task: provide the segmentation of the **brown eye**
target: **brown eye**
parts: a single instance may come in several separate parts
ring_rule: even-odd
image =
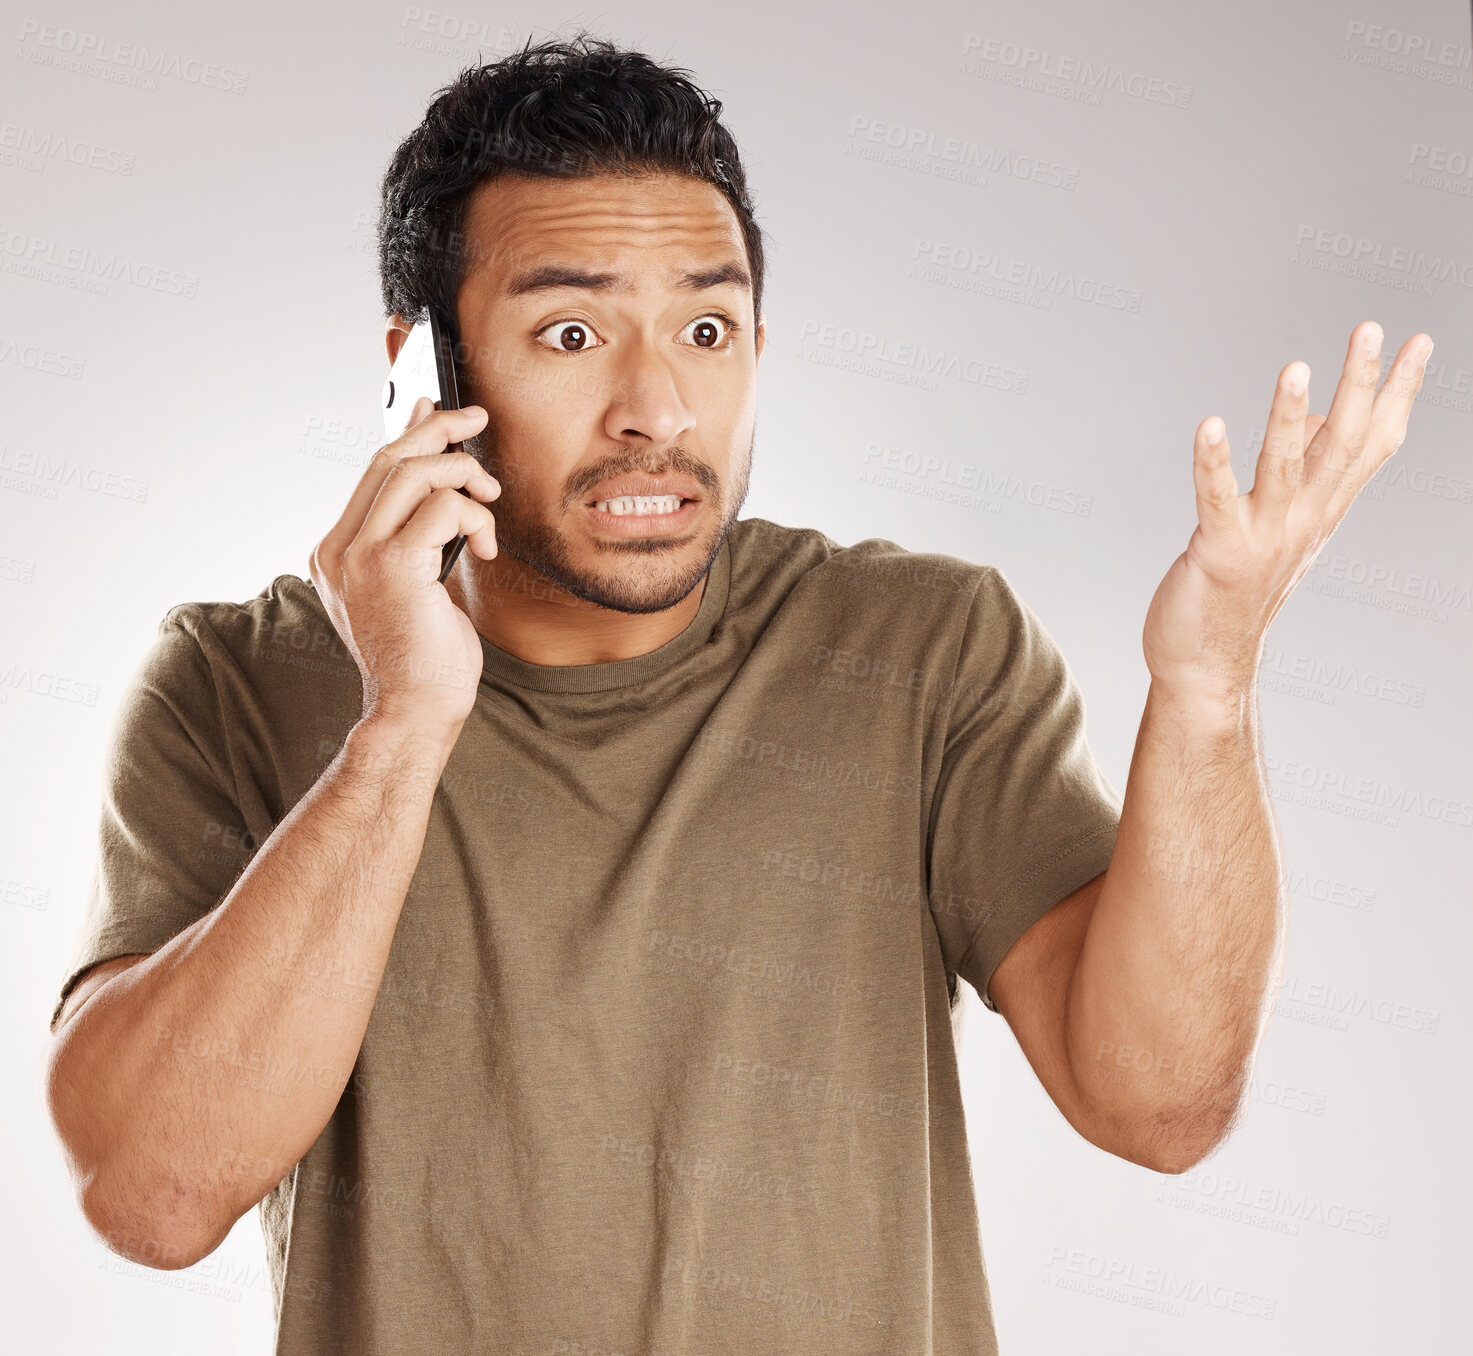
[[[564,352],[580,352],[592,347],[601,346],[591,342],[594,337],[590,328],[581,322],[573,321],[560,321],[547,326],[540,334],[553,336],[553,346]]]
[[[735,327],[723,317],[719,315],[710,315],[694,321],[687,328],[694,346],[711,349],[724,347],[724,341]]]

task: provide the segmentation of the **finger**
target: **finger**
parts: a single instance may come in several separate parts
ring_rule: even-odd
[[[1230,451],[1223,420],[1217,416],[1211,416],[1198,425],[1195,441],[1193,471],[1198,518],[1205,538],[1225,544],[1235,542],[1240,534],[1237,505],[1238,487],[1230,465]]]
[[[401,553],[424,577],[424,581],[437,580],[442,564],[442,547],[457,535],[465,535],[470,548],[485,559],[493,558],[497,551],[494,517],[488,508],[450,489],[440,488],[431,493],[418,507],[395,539]]]
[[[1255,514],[1266,523],[1282,522],[1302,479],[1308,405],[1308,384],[1311,373],[1308,364],[1295,360],[1281,370],[1267,423],[1262,449],[1256,465],[1255,480],[1249,498]]]
[[[320,550],[330,555],[339,555],[356,538],[389,472],[397,462],[407,456],[442,453],[452,442],[463,441],[479,430],[486,418],[486,411],[480,406],[468,406],[461,410],[435,411],[432,402],[422,396],[416,401],[411,418],[422,402],[430,404],[430,413],[393,442],[378,450],[370,461],[338,521],[323,539]]]
[[[1386,380],[1374,401],[1370,420],[1371,432],[1370,442],[1372,464],[1368,473],[1372,476],[1387,459],[1398,450],[1405,438],[1412,405],[1424,379],[1427,361],[1432,349],[1431,336],[1420,332],[1407,341],[1399,351]]]
[[[1376,322],[1363,322],[1352,333],[1343,370],[1322,429],[1305,453],[1302,492],[1310,508],[1320,512],[1348,486],[1353,486],[1351,497],[1359,487],[1369,431],[1369,420],[1380,371],[1380,352],[1384,333]]]
[[[402,436],[380,450],[399,458],[443,451],[449,444],[462,441],[479,431],[487,417],[485,409],[478,405],[469,405],[459,409],[444,411],[431,408],[429,414],[418,423],[407,427]]]
[[[468,452],[448,453],[442,452],[402,459],[391,467],[354,540],[370,542],[383,541],[401,531],[426,499],[439,489],[465,489],[476,497],[493,499],[500,494],[500,486]]]

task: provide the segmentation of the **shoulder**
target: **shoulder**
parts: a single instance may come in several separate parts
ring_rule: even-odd
[[[241,601],[218,600],[182,602],[170,608],[160,623],[161,641],[179,643],[192,642],[218,677],[233,671],[268,686],[302,681],[303,670],[309,670],[319,679],[358,682],[358,669],[336,631],[312,583],[292,574],[278,575],[254,597]],[[286,675],[295,670],[295,679]]]
[[[803,669],[872,696],[879,688],[889,701],[894,689],[925,694],[926,702],[944,708],[957,686],[959,670],[997,664],[1008,648],[1007,608],[995,600],[997,586],[1005,583],[994,567],[940,552],[913,550],[889,539],[873,537],[845,546],[817,530],[792,528],[750,519],[734,553],[733,565],[756,577],[764,567],[782,580],[747,597],[766,597],[767,605],[747,613],[764,632],[763,643]]]
[[[126,702],[132,720],[158,720],[167,710],[200,738],[222,742],[230,731],[255,731],[254,741],[263,747],[271,743],[271,730],[296,735],[324,724],[335,727],[361,708],[361,678],[356,662],[343,644],[310,582],[293,575],[280,575],[253,597],[243,600],[205,600],[177,603],[167,610],[133,674]]]
[[[255,812],[262,823],[282,813],[312,784],[362,711],[362,683],[357,664],[337,634],[312,584],[294,575],[279,575],[255,596],[244,600],[191,601],[173,605],[164,615],[124,702],[124,736],[148,738],[180,727],[215,766],[222,782],[234,786],[243,811]]]
[[[310,624],[316,620],[329,621],[313,584],[291,573],[277,576],[254,597],[244,601],[222,600],[180,602],[169,608],[161,623],[161,628],[176,627],[204,642],[206,638],[226,643],[246,639],[256,640],[281,624]]]
[[[777,578],[800,599],[851,615],[851,619],[883,617],[893,622],[964,617],[983,584],[1002,577],[994,567],[944,553],[911,549],[885,538],[872,537],[845,547],[817,529],[788,527],[761,519],[746,519],[732,526],[733,579]]]

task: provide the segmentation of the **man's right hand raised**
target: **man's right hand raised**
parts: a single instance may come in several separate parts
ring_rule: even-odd
[[[419,397],[404,435],[376,452],[336,525],[313,550],[309,564],[310,575],[331,621],[360,668],[365,717],[454,738],[474,705],[483,665],[483,650],[474,624],[439,581],[444,545],[461,533],[475,554],[489,560],[498,553],[491,509],[467,496],[494,501],[501,486],[467,451],[449,454],[444,449],[481,431],[488,416],[481,406],[437,412],[428,398]]]

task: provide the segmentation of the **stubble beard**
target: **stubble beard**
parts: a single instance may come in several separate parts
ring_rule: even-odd
[[[592,572],[578,568],[569,539],[554,523],[522,516],[514,490],[515,475],[503,476],[488,428],[462,444],[503,487],[503,494],[488,505],[494,517],[498,553],[518,561],[567,593],[613,611],[636,614],[664,611],[683,601],[707,574],[747,497],[756,428],[728,495],[710,467],[676,447],[656,458],[640,450],[626,449],[598,467],[597,480],[633,472],[656,474],[674,472],[689,475],[703,485],[703,504],[719,504],[721,518],[701,542],[661,537],[595,543],[599,556],[611,561],[609,572]],[[568,507],[581,512],[581,494]],[[695,557],[682,565],[680,558],[694,549]]]

